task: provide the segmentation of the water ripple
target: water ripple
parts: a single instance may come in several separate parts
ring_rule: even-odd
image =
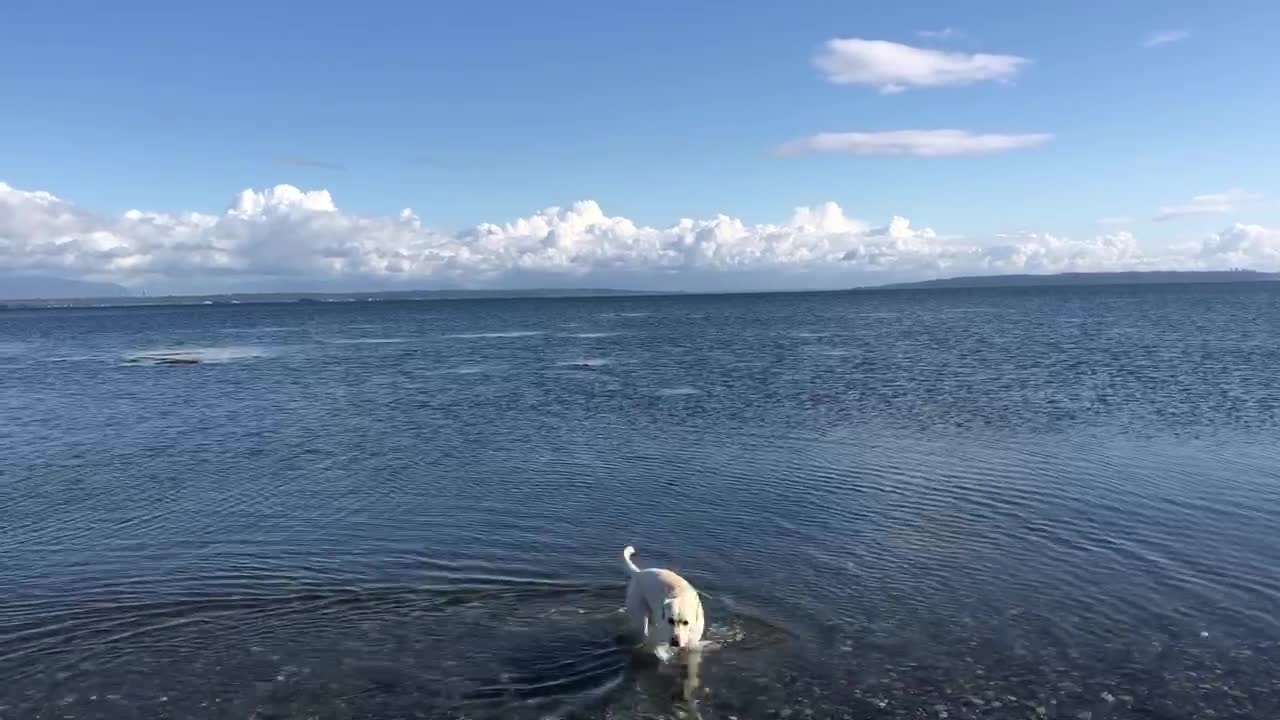
[[[770,717],[1003,718],[1272,717],[1280,713],[1280,538],[1273,530],[1280,503],[1279,294],[1272,288],[1199,287],[448,302],[394,303],[78,310],[0,313],[0,509],[0,717]],[[642,563],[676,568],[704,591],[715,649],[696,670],[636,653],[622,637],[622,544],[637,545]],[[215,371],[143,371],[121,361],[156,354],[219,364]]]

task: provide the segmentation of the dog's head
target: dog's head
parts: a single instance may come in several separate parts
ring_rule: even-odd
[[[693,647],[700,641],[704,628],[704,614],[697,591],[690,588],[685,592],[665,599],[661,606],[659,622],[655,623],[662,639],[672,647],[687,648]]]

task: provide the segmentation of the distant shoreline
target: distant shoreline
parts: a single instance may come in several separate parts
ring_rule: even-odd
[[[66,298],[0,299],[0,308],[18,309],[170,306],[261,304],[296,304],[489,299],[580,298],[601,297],[623,297],[685,294],[678,292],[581,288],[577,289],[474,290],[443,290],[348,292],[278,292],[193,295],[79,297]]]
[[[1155,271],[962,276],[913,282],[860,286],[847,289],[701,292],[683,291],[600,289],[416,290],[360,292],[272,292],[151,296],[106,296],[92,297],[0,299],[0,309],[36,309],[259,304],[441,301],[445,300],[658,297],[664,296],[770,294],[915,290],[1028,288],[1143,285],[1210,284],[1253,284],[1280,281],[1280,274],[1246,270],[1222,271]]]

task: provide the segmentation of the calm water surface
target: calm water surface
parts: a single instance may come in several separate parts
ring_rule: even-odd
[[[1280,288],[1194,287],[0,311],[0,718],[807,718],[1280,718]],[[622,546],[636,544],[639,563],[674,566],[705,591],[714,648],[696,670],[634,654],[621,639]]]

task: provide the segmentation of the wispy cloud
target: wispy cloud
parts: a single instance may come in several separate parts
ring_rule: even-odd
[[[813,62],[832,84],[876,85],[882,94],[895,94],[913,88],[965,85],[983,81],[1008,81],[1030,60],[1014,55],[955,52],[916,47],[888,41],[856,38],[838,38],[827,41],[816,54]]]
[[[876,132],[832,132],[822,133],[787,142],[774,149],[780,155],[794,155],[818,153],[841,153],[859,155],[909,155],[929,157],[983,154],[1001,152],[1037,146],[1049,141],[1054,135],[1047,133],[1013,134],[977,133],[955,129],[941,129],[925,130],[908,129]]]
[[[1195,196],[1186,202],[1160,208],[1152,220],[1159,222],[1190,216],[1227,213],[1232,212],[1260,198],[1260,194],[1236,188],[1220,193],[1207,194]]]
[[[957,36],[961,33],[952,27],[946,27],[938,30],[922,30],[917,32],[918,37],[930,39],[946,39]]]
[[[410,164],[419,167],[450,171],[454,171],[459,169],[458,165],[454,163],[440,158],[427,155],[419,155],[409,158]]]
[[[295,155],[281,155],[273,159],[276,165],[287,167],[295,167],[321,169],[335,171],[346,171],[345,167],[336,163]]]
[[[1184,30],[1172,30],[1152,33],[1142,43],[1143,48],[1154,48],[1183,41],[1189,37],[1190,33]]]

